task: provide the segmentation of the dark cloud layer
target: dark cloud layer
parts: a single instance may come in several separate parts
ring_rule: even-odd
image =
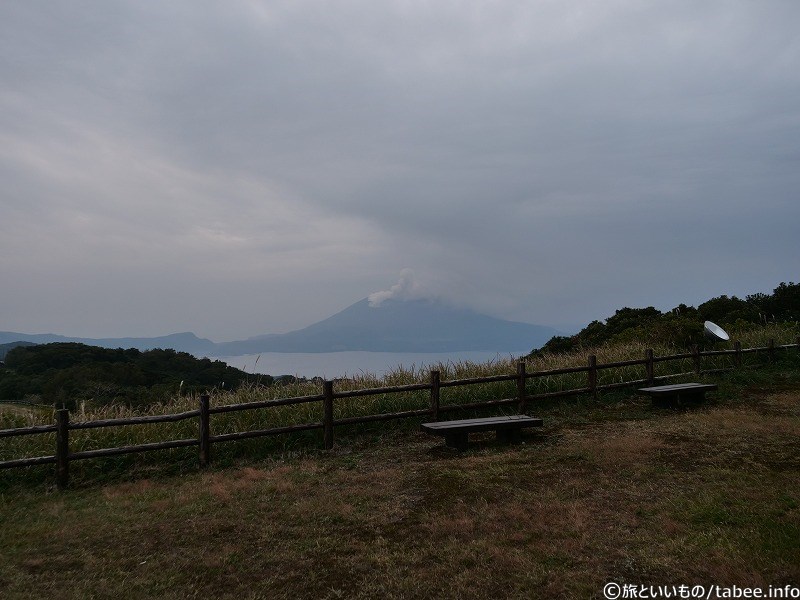
[[[495,315],[545,324],[578,323],[605,316],[622,305],[672,306],[717,295],[767,291],[780,281],[797,279],[800,170],[800,5],[789,2],[436,2],[240,2],[7,2],[0,6],[0,268],[4,329],[91,335],[151,335],[186,329],[220,340],[300,327],[394,283],[403,268],[412,268],[424,290]]]

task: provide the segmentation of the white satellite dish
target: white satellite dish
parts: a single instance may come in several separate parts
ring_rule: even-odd
[[[704,332],[706,336],[716,341],[726,341],[730,340],[729,334],[719,326],[714,323],[710,321],[704,321]]]

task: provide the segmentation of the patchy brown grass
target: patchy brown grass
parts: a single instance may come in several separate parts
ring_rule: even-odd
[[[377,442],[355,439],[329,453],[284,458],[225,470],[91,486],[62,493],[25,489],[0,495],[0,587],[7,598],[163,597],[276,598],[484,598],[601,597],[605,582],[657,584],[780,585],[800,582],[800,392],[783,390],[775,393],[753,393],[731,405],[722,404],[688,412],[661,412],[639,404],[634,421],[618,406],[615,418],[586,424],[553,419],[554,425],[517,447],[496,446],[489,435],[476,440],[468,453],[454,454],[424,434],[393,432]]]

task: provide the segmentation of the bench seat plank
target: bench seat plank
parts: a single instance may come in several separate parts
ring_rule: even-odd
[[[642,388],[637,391],[647,394],[651,396],[654,403],[663,406],[669,406],[679,404],[683,402],[696,403],[702,402],[705,398],[705,392],[712,391],[719,389],[716,384],[685,383],[681,384],[675,384]]]
[[[544,423],[541,418],[529,417],[525,415],[513,415],[508,416],[445,421],[426,423],[422,423],[422,429],[434,433],[459,429],[471,431],[476,431],[495,430],[499,428],[514,428],[540,426]]]
[[[683,383],[685,384],[676,384],[650,387],[638,389],[640,391],[652,395],[667,395],[681,392],[682,391],[696,391],[698,392],[713,391],[719,387],[715,384]]]
[[[526,415],[512,415],[510,416],[492,417],[425,423],[421,425],[422,430],[435,435],[445,436],[446,445],[461,450],[467,449],[468,433],[495,430],[499,440],[507,442],[520,442],[520,432],[522,428],[542,426],[544,421],[540,418],[530,417]]]

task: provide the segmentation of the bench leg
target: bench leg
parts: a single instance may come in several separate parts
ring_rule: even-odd
[[[684,392],[666,396],[653,396],[653,405],[662,408],[675,408],[687,405],[695,405],[703,403],[705,399],[705,392]]]
[[[515,444],[521,443],[521,429],[501,429],[496,432],[497,436],[497,440],[502,443]]]
[[[679,396],[679,400],[681,404],[699,404],[704,402],[705,398],[705,392],[695,392],[693,393],[684,393]]]
[[[463,451],[467,449],[468,441],[468,434],[465,432],[454,432],[450,433],[447,433],[445,437],[446,446],[454,448],[460,451]]]
[[[658,396],[652,396],[652,404],[659,408],[671,408],[677,406],[678,402],[676,397],[672,396],[668,397]]]

